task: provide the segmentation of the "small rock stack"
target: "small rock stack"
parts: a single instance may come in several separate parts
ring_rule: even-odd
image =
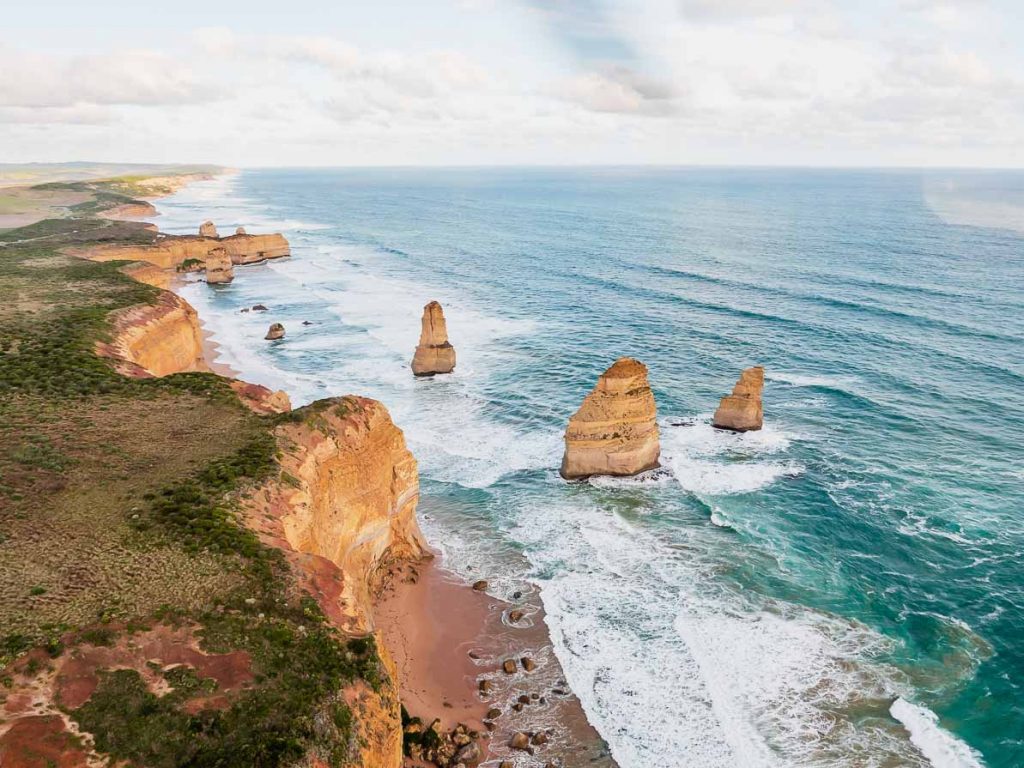
[[[660,446],[654,397],[648,382],[648,371],[644,364],[632,358],[621,358],[602,374],[593,390],[570,420],[565,435],[565,451],[560,471],[564,479],[581,479],[596,475],[634,475],[659,466]]]
[[[199,234],[201,237],[218,238],[218,233],[214,222],[207,220],[200,225]]]
[[[421,336],[412,361],[412,370],[415,376],[430,376],[449,373],[454,369],[456,362],[455,350],[448,340],[446,323],[441,305],[436,300],[425,305],[421,322]]]
[[[232,282],[233,277],[233,264],[231,259],[224,248],[214,248],[207,255],[205,264],[206,272],[206,281],[210,284],[220,284]]]
[[[764,383],[764,368],[756,365],[743,371],[731,394],[721,399],[720,404],[714,415],[713,427],[738,432],[761,430],[763,424],[763,415],[762,394]]]

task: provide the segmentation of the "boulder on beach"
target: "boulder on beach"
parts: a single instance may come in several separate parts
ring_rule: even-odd
[[[449,373],[454,369],[456,362],[455,350],[449,341],[442,307],[436,300],[425,305],[421,322],[421,336],[412,361],[412,369],[415,376],[430,376]]]
[[[630,476],[659,466],[660,446],[654,397],[648,382],[648,371],[644,364],[632,358],[620,358],[601,375],[593,391],[587,395],[578,411],[571,417],[565,435],[565,451],[560,471],[564,479],[582,479],[597,475]]]
[[[218,238],[218,233],[215,225],[212,221],[208,220],[200,224],[199,233],[200,237]]]
[[[754,366],[743,371],[731,394],[721,399],[720,404],[714,415],[713,424],[715,428],[740,432],[760,430],[763,425],[763,415],[762,394],[764,383],[764,370],[762,366]]]
[[[265,338],[267,340],[276,340],[284,338],[285,334],[285,330],[283,325],[279,323],[273,323],[269,328]]]
[[[206,279],[208,284],[220,284],[232,282],[233,277],[233,265],[231,260],[224,248],[214,248],[208,254],[206,260]]]

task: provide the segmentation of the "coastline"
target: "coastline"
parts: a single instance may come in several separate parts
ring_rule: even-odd
[[[439,553],[434,558],[413,564],[403,563],[392,567],[373,608],[373,622],[396,666],[401,700],[410,716],[420,718],[426,728],[437,719],[446,733],[460,725],[481,734],[482,761],[504,759],[521,766],[520,757],[532,756],[530,764],[568,766],[584,762],[602,768],[615,766],[604,741],[589,722],[578,698],[571,692],[555,654],[538,595],[531,591],[512,604],[473,588],[463,577],[446,567]],[[198,315],[204,362],[212,372],[232,379],[246,374],[216,360],[220,352],[208,320]],[[525,750],[511,749],[510,742],[517,733],[527,733],[533,743]],[[170,290],[180,297],[184,279],[178,274],[171,279]],[[502,666],[508,660],[515,662],[514,674],[505,673]],[[526,618],[511,622],[509,613],[520,610]],[[529,671],[524,668],[525,658],[537,665]],[[481,694],[481,681],[491,690]]]

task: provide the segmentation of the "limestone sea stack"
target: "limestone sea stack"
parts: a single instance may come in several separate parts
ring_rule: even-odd
[[[244,227],[240,226],[236,229],[235,235],[246,235],[247,233]]]
[[[763,424],[763,415],[762,394],[764,383],[764,369],[760,365],[743,370],[741,375],[731,394],[721,399],[720,404],[714,415],[713,426],[716,428],[740,432],[760,430]]]
[[[216,238],[219,236],[214,222],[207,220],[200,225],[199,234],[201,237]]]
[[[632,358],[621,358],[601,375],[594,390],[587,395],[578,411],[570,419],[565,435],[565,452],[560,471],[564,479],[581,479],[597,475],[629,476],[659,466],[660,447],[654,396],[648,382],[648,370],[644,364]]]
[[[265,340],[278,340],[284,338],[285,334],[285,329],[283,325],[278,323],[271,324],[265,337]]]
[[[205,264],[206,272],[206,279],[208,284],[220,284],[232,282],[233,276],[233,264],[231,258],[224,248],[214,248],[207,255]]]
[[[435,300],[424,306],[419,344],[416,348],[412,362],[413,373],[417,376],[430,376],[449,373],[454,369],[456,362],[455,350],[448,340],[446,323],[441,305]]]

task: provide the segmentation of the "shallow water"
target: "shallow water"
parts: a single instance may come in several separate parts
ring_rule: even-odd
[[[294,246],[292,259],[237,270],[231,286],[187,285],[182,291],[206,319],[225,361],[253,381],[287,389],[296,404],[352,391],[384,400],[421,464],[426,533],[464,576],[488,575],[495,593],[504,597],[525,578],[539,587],[558,656],[588,715],[622,766],[1024,766],[1024,448],[1024,238],[1011,201],[1024,199],[1024,174],[747,170],[408,170],[254,171],[192,187],[160,203],[164,231],[193,231],[207,217],[226,230],[285,231]],[[636,479],[566,485],[557,476],[563,426],[601,371],[622,354],[647,362],[659,406],[664,469]],[[765,431],[739,436],[712,431],[709,416],[743,367],[766,365]],[[415,381],[408,370],[424,303],[442,301],[459,364],[453,376]],[[261,338],[274,320],[285,323],[288,338],[272,345]],[[238,313],[258,301],[271,307],[268,313]]]

